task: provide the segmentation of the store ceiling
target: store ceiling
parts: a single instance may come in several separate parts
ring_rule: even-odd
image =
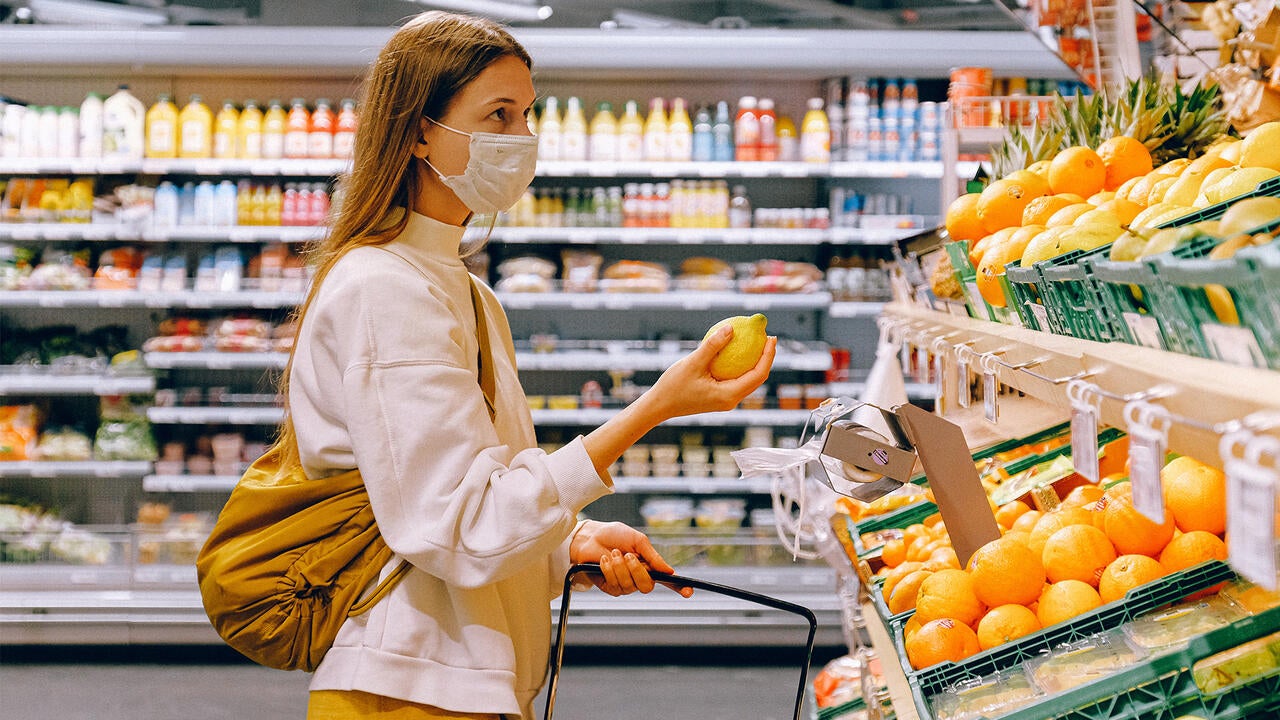
[[[463,10],[491,16],[518,27],[575,28],[763,28],[877,30],[1017,30],[1023,27],[995,0],[628,0],[609,2],[598,0],[311,0],[303,3],[295,0],[0,0],[0,22],[31,22],[37,24],[95,24],[140,25],[244,24],[282,26],[388,26],[415,12],[434,7]]]

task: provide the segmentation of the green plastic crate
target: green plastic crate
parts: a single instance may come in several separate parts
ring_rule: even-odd
[[[996,320],[989,307],[976,288],[976,270],[972,265],[968,257],[969,245],[967,241],[953,241],[944,244],[944,249],[950,259],[956,280],[961,286],[965,300],[966,307],[971,317],[982,320]]]
[[[1006,265],[1006,272],[1002,287],[1006,289],[1007,304],[1018,316],[1025,328],[1046,332],[1055,332],[1040,290],[1041,276],[1034,267],[1026,268],[1022,267],[1019,261],[1014,261]]]
[[[1124,336],[1117,326],[1123,321],[1114,317],[1102,302],[1096,280],[1089,271],[1090,265],[1085,264],[1088,259],[1108,257],[1111,247],[1111,243],[1093,250],[1063,256],[1065,262],[1058,263],[1048,262],[1037,265],[1042,277],[1042,294],[1052,317],[1055,312],[1067,334],[1077,338],[1101,342],[1121,341]]]

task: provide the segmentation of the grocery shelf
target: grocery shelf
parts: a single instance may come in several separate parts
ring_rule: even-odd
[[[625,245],[676,244],[702,245],[709,244],[741,245],[814,245],[830,241],[833,233],[824,229],[798,228],[742,228],[738,229],[720,228],[612,227],[496,227],[491,236],[492,241],[512,244],[531,243],[546,243],[593,244],[605,242]]]
[[[286,365],[288,358],[287,353],[264,352],[148,352],[143,355],[146,366],[155,369],[198,369],[221,370],[250,369],[282,369]]]
[[[761,477],[750,478],[730,477],[631,477],[618,475],[613,478],[615,492],[621,494],[663,493],[698,494],[745,493],[752,494],[766,494],[770,492],[770,479]],[[144,492],[230,492],[241,477],[237,475],[146,475],[142,479]]]
[[[169,242],[290,243],[303,243],[318,240],[323,234],[325,228],[313,226],[186,226],[167,228],[153,228],[146,226],[103,223],[0,223],[0,240],[25,242],[46,241],[52,242],[81,241],[149,242],[164,243]]]
[[[242,476],[236,475],[200,475],[196,474],[184,475],[147,475],[142,478],[143,492],[176,492],[183,493],[206,492],[230,492]]]
[[[142,478],[152,471],[152,463],[148,461],[113,461],[91,460],[89,461],[8,461],[0,462],[0,478]]]
[[[218,291],[208,292],[191,290],[171,292],[150,292],[131,290],[13,290],[0,292],[0,308],[188,308],[192,309],[243,308],[271,309],[292,308],[304,300],[304,293],[275,291]]]
[[[830,165],[825,163],[785,162],[659,162],[539,161],[536,174],[543,177],[648,178],[791,178],[824,177],[830,175]]]
[[[140,394],[149,394],[155,391],[155,377],[151,375],[112,375],[108,373],[86,374],[69,374],[43,369],[9,366],[0,366],[0,396],[25,395],[97,395],[102,396]]]
[[[841,301],[832,303],[828,311],[829,317],[838,318],[875,317],[883,311],[885,303],[872,301]]]
[[[284,410],[277,407],[232,407],[147,407],[147,419],[154,424],[229,425],[277,425],[284,420]]]
[[[2,158],[0,162],[0,174],[27,175],[67,174],[72,175],[130,175],[135,174],[158,175],[309,177],[331,177],[345,171],[349,161],[333,159],[275,159],[253,160],[231,159],[143,159],[139,160],[60,158]]]
[[[624,370],[639,371],[661,371],[685,356],[688,352],[636,351],[615,352],[605,351],[571,350],[546,353],[516,351],[516,366],[521,371],[593,370],[598,371]],[[832,359],[829,352],[819,351],[800,353],[780,351],[777,355],[774,364],[775,369],[807,371],[826,371],[832,367]]]
[[[731,411],[715,412],[674,418],[665,422],[666,426],[718,427],[729,426],[752,426],[799,427],[807,423],[810,410],[752,410],[736,409]],[[617,414],[620,410],[609,408],[582,408],[573,410],[543,409],[531,411],[535,425],[590,426],[599,426]]]
[[[662,293],[523,293],[501,292],[496,294],[507,311],[520,310],[570,309],[575,310],[616,310],[620,311],[641,310],[739,310],[750,311],[787,310],[819,310],[830,306],[832,295],[826,292],[791,294],[759,294],[728,292],[671,291]]]

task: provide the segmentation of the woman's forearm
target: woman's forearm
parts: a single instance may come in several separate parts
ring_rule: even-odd
[[[584,437],[583,444],[597,472],[612,485],[607,469],[620,458],[625,450],[633,445],[652,429],[668,419],[651,392],[647,392],[625,407],[620,412]]]

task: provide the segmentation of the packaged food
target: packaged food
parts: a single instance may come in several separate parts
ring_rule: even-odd
[[[520,256],[505,260],[498,265],[497,270],[500,278],[494,289],[501,292],[549,292],[553,290],[552,280],[557,270],[553,262],[534,256]]]
[[[1172,651],[1184,646],[1191,638],[1230,624],[1244,616],[1244,611],[1224,598],[1215,596],[1204,600],[1184,601],[1169,608],[1143,614],[1124,626],[1124,632],[1131,645],[1149,653]]]
[[[741,282],[740,289],[748,293],[801,293],[818,292],[824,273],[815,265],[809,263],[774,260],[761,260],[751,265],[750,276]]]
[[[1253,614],[1257,614],[1275,607],[1280,606],[1280,592],[1274,592],[1243,579],[1238,579],[1227,584],[1223,589],[1220,594],[1247,612]]]
[[[692,500],[687,498],[667,497],[651,497],[641,505],[640,512],[645,521],[646,526],[652,530],[666,531],[675,530],[687,530],[694,515],[694,505]]]
[[[734,538],[746,515],[744,500],[732,498],[702,500],[698,505],[695,512],[695,523],[704,537],[715,537]],[[733,541],[725,543],[707,544],[707,560],[713,565],[740,565],[744,561],[745,547]]]
[[[580,250],[564,250],[561,255],[563,268],[563,291],[568,292],[596,292],[599,287],[599,277],[600,269],[603,263],[603,257],[599,252]]]
[[[614,263],[605,269],[600,286],[604,292],[666,292],[669,288],[671,278],[669,270],[665,266],[655,263],[631,260],[623,260]]]
[[[0,461],[22,461],[30,459],[36,454],[36,443],[38,435],[38,417],[37,408],[33,405],[11,405],[9,406],[0,406]]]
[[[1142,657],[1125,643],[1121,631],[1111,631],[1091,636],[1082,640],[1061,646],[1028,662],[1029,671],[1037,686],[1047,694],[1057,693],[1108,676],[1133,665]]]
[[[973,720],[1001,715],[1038,701],[1042,694],[1030,681],[1020,669],[1012,669],[957,683],[944,691],[930,700],[938,720]]]
[[[1204,694],[1220,693],[1262,675],[1274,673],[1280,665],[1280,633],[1274,633],[1197,661],[1192,668],[1193,680]]]

